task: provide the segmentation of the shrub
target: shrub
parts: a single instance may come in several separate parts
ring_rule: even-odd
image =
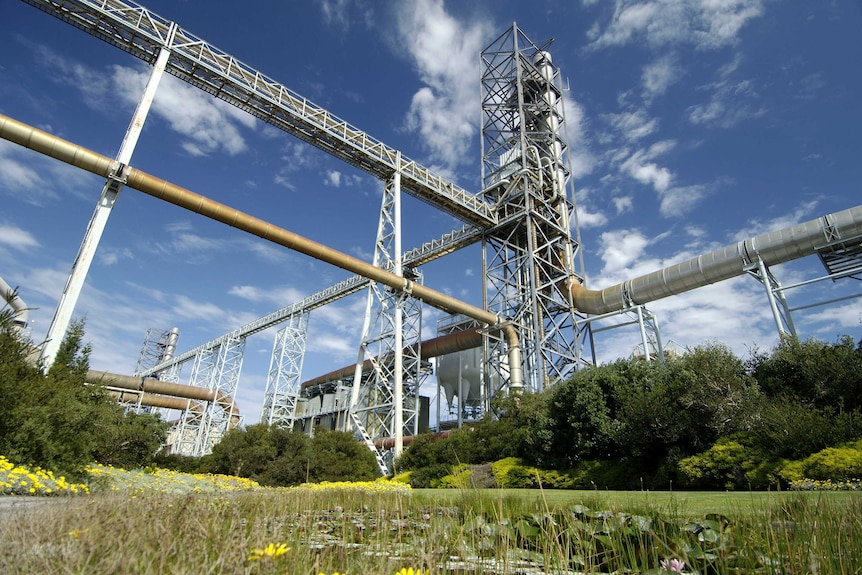
[[[702,453],[682,459],[678,465],[678,482],[681,487],[721,489],[731,490],[736,489],[764,489],[779,483],[781,478],[778,472],[785,464],[783,460],[769,460],[759,448],[750,446],[751,438],[743,433],[720,439],[711,447]]]
[[[813,454],[801,461],[799,466],[805,479],[839,481],[848,481],[862,478],[862,440],[854,444],[850,444],[840,447],[832,447],[824,449],[817,453]]]

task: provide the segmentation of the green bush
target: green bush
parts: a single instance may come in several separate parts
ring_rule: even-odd
[[[862,478],[862,442],[846,446],[827,448],[802,460],[801,465],[803,475],[805,479],[840,481],[847,481]]]
[[[452,488],[465,489],[471,487],[471,480],[472,472],[468,465],[464,464],[459,464],[452,468],[451,473],[435,481],[431,481],[431,487],[436,488]]]
[[[748,435],[738,434],[734,436],[719,439],[712,447],[702,453],[682,459],[678,464],[678,486],[686,488],[711,489],[765,489],[778,484],[781,478],[778,471],[785,465],[782,460],[775,461],[767,458],[761,450],[747,444],[752,440]]]

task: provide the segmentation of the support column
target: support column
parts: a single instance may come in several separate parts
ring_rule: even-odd
[[[40,360],[46,371],[52,364],[68,328],[89,269],[112,209],[123,186],[123,172],[130,161],[170,55],[170,49],[161,48],[153,69],[116,157],[116,165],[112,175],[107,179],[99,201],[91,218],[52,320],[45,343],[40,354]],[[168,37],[168,46],[172,43],[176,24],[172,24]]]
[[[261,422],[269,425],[273,425],[292,430],[296,414],[296,404],[300,391],[302,369],[306,347],[309,312],[290,316],[286,326],[277,332],[274,343],[261,417]]]
[[[789,334],[796,338],[796,331],[786,299],[779,283],[760,256],[758,255],[756,263],[756,268],[745,270],[751,275],[757,279],[764,287],[766,291],[767,297],[779,335],[784,335]],[[779,307],[779,303],[784,312],[783,315]]]

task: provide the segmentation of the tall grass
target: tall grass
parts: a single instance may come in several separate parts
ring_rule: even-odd
[[[260,489],[236,492],[180,493],[104,492],[82,497],[46,498],[44,504],[4,512],[0,527],[0,573],[21,574],[55,573],[226,574],[393,574],[407,566],[436,574],[617,572],[622,573],[663,573],[672,558],[685,563],[684,572],[717,573],[857,573],[862,571],[862,495],[849,493],[840,499],[815,493],[795,493],[741,513],[691,515],[673,503],[613,505],[603,494],[587,494],[577,503],[557,503],[548,493],[463,490],[451,493],[374,491],[365,485],[352,489]],[[283,544],[287,552],[276,551]]]

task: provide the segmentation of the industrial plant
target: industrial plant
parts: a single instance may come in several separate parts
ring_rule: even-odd
[[[481,51],[481,189],[469,192],[264,74],[142,6],[128,0],[24,0],[28,4],[150,64],[153,69],[116,158],[107,157],[5,116],[0,116],[0,137],[104,178],[105,183],[41,351],[41,362],[50,365],[66,330],[120,188],[130,188],[355,274],[350,278],[186,351],[177,348],[179,329],[154,328],[147,332],[134,375],[91,371],[88,381],[103,385],[131,408],[169,411],[173,425],[166,450],[187,455],[207,454],[226,431],[243,423],[234,398],[242,394],[241,373],[246,337],[277,326],[260,422],[311,433],[318,427],[351,431],[373,451],[384,474],[412,437],[426,430],[455,427],[486,417],[497,395],[538,392],[596,364],[593,334],[606,318],[622,318],[639,330],[644,360],[662,361],[667,354],[655,316],[645,304],[745,274],[759,281],[779,332],[796,334],[783,285],[770,272],[771,266],[817,254],[826,272],[818,281],[858,276],[862,271],[862,205],[773,232],[763,234],[597,291],[586,285],[566,131],[563,82],[549,43],[535,44],[515,23]],[[166,72],[379,179],[384,185],[372,263],[363,261],[133,167],[132,154],[160,81]],[[320,375],[302,373],[310,313],[328,304],[363,290],[367,297],[355,362]],[[422,265],[476,243],[481,245],[483,306],[474,306],[424,284]],[[404,192],[460,220],[461,226],[414,249],[402,245],[401,199]],[[0,279],[0,287],[22,324],[26,324],[26,285],[16,294]],[[422,306],[443,310],[434,338],[422,340]],[[420,397],[419,388],[434,374],[438,391],[434,397]]]

